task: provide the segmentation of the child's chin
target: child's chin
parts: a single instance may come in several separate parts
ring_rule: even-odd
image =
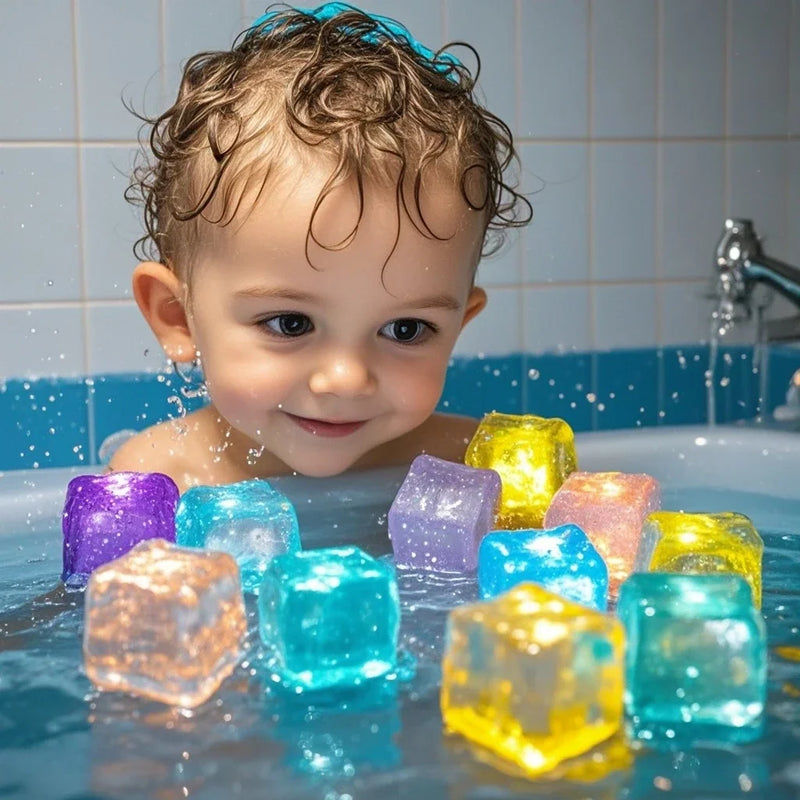
[[[308,477],[320,478],[333,477],[342,474],[352,467],[355,461],[344,459],[333,461],[312,458],[297,461],[289,460],[287,463],[294,473]]]

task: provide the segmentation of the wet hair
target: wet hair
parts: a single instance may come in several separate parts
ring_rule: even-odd
[[[483,254],[497,249],[505,229],[526,224],[531,218],[531,204],[506,181],[506,173],[516,158],[510,128],[475,99],[476,76],[444,50],[430,57],[378,20],[352,7],[322,21],[308,12],[282,7],[264,23],[243,31],[228,51],[198,53],[186,62],[176,102],[157,118],[142,117],[144,144],[125,197],[143,208],[146,232],[133,249],[138,258],[156,260],[188,274],[203,225],[228,225],[256,201],[287,155],[315,151],[332,160],[333,168],[316,201],[307,234],[306,253],[311,241],[330,250],[345,248],[357,232],[361,213],[350,233],[339,243],[320,243],[313,237],[314,214],[333,189],[354,179],[362,212],[366,179],[391,179],[397,200],[398,227],[403,212],[424,236],[441,239],[426,222],[419,202],[425,174],[444,167],[456,178],[466,205],[484,216]]]

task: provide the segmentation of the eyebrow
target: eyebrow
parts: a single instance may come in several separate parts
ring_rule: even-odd
[[[237,291],[236,296],[240,297],[262,299],[281,299],[295,302],[308,303],[322,303],[321,299],[315,295],[290,288],[276,287],[261,287],[257,286]],[[402,308],[417,309],[441,309],[453,311],[461,310],[461,305],[453,296],[443,293],[410,300],[402,304]]]
[[[241,290],[235,293],[237,297],[264,299],[283,299],[298,302],[313,302],[319,299],[313,295],[289,288],[283,288],[259,287],[258,286]]]

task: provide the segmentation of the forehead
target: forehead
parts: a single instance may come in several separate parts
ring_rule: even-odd
[[[407,180],[399,192],[396,172],[369,176],[360,182],[352,177],[333,186],[327,186],[333,167],[330,162],[319,159],[290,158],[268,180],[248,188],[233,219],[227,225],[206,225],[204,248],[216,259],[246,264],[286,263],[299,272],[306,268],[319,273],[356,264],[376,265],[381,280],[390,292],[398,272],[408,275],[424,275],[435,267],[439,273],[449,273],[444,264],[457,265],[471,282],[479,256],[485,227],[485,214],[470,208],[463,197],[455,171],[446,164],[426,170],[416,190],[412,180]]]

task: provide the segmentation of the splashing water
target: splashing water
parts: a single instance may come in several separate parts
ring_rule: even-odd
[[[253,447],[249,448],[246,460],[248,466],[255,466],[263,454],[265,450],[265,445],[261,445],[260,447]]]

